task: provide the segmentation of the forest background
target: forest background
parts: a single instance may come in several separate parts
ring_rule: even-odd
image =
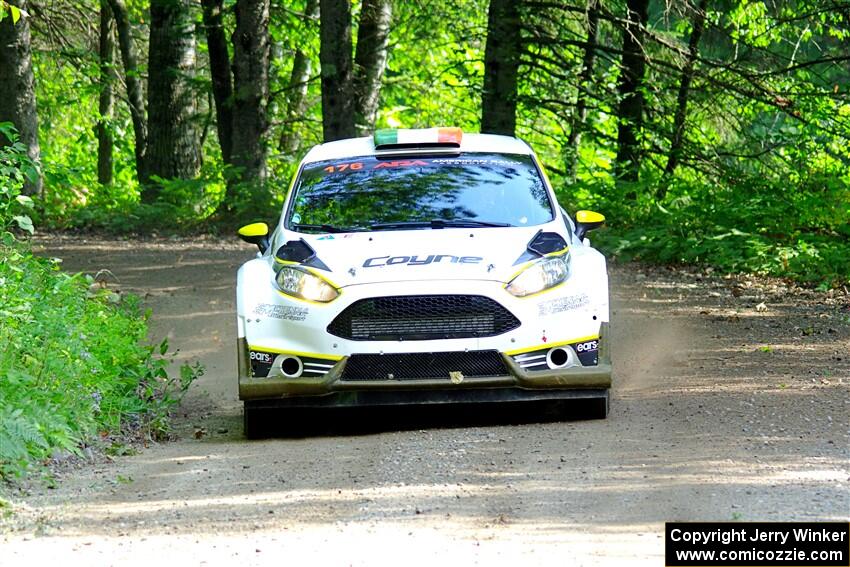
[[[611,258],[697,266],[706,271],[749,272],[790,278],[833,294],[850,284],[850,3],[837,0],[212,0],[0,0],[0,479],[19,478],[64,453],[80,454],[91,445],[111,454],[125,454],[128,441],[168,438],[170,410],[203,369],[198,365],[167,372],[168,344],[148,345],[146,317],[137,300],[112,290],[109,270],[87,276],[62,273],[58,262],[33,255],[25,240],[36,231],[98,231],[130,235],[228,233],[246,221],[276,219],[300,158],[316,143],[371,133],[374,129],[443,126],[520,136],[538,152],[563,206],[570,212],[591,208],[608,216],[608,226],[592,238]]]
[[[608,216],[610,228],[596,239],[611,255],[670,263],[699,263],[724,271],[749,271],[791,277],[825,287],[846,284],[850,268],[850,38],[850,4],[836,0],[548,1],[516,0],[6,0],[0,30],[0,118],[8,140],[12,123],[38,172],[30,168],[23,192],[34,199],[30,214],[36,226],[53,229],[81,228],[133,233],[230,230],[243,220],[274,219],[299,160],[314,143],[373,132],[374,128],[446,125],[523,137],[538,151],[566,210],[593,208]]]

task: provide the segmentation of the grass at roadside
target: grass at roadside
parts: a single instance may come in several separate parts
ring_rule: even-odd
[[[142,438],[160,439],[167,436],[170,410],[202,370],[199,365],[182,367],[176,376],[168,375],[168,344],[151,345],[147,343],[147,316],[141,312],[136,298],[121,296],[80,274],[72,275],[62,272],[56,262],[34,256],[6,232],[0,248],[0,479],[9,480],[27,475],[61,451],[79,454],[84,447],[101,438],[119,434]]]

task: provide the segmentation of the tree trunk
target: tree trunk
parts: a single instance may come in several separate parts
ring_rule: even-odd
[[[40,151],[38,135],[38,121],[35,92],[35,82],[32,65],[30,27],[27,17],[23,17],[15,24],[8,14],[0,24],[0,122],[12,122],[19,132],[19,141],[26,146],[28,156],[36,163],[40,158]],[[27,181],[23,189],[26,194],[40,196],[43,188],[43,181],[40,175],[35,181]],[[25,10],[28,6],[26,0],[8,0],[10,4]],[[5,145],[8,141],[0,135],[0,145]]]
[[[169,179],[191,179],[198,175],[200,165],[199,132],[195,121],[196,105],[191,83],[195,62],[194,22],[190,11],[192,0],[152,0],[150,7],[150,35],[148,76],[148,118],[147,169],[149,175]],[[142,202],[151,202],[156,199],[159,189],[155,184],[147,184],[142,191]]]
[[[236,6],[236,27],[232,40],[234,48],[233,70],[234,80],[233,137],[232,162],[239,169],[241,182],[262,186],[268,177],[266,156],[267,110],[269,94],[269,73],[270,51],[269,28],[269,0],[238,0]],[[235,185],[228,184],[228,197],[234,197]]]
[[[233,89],[231,75],[231,67],[226,36],[224,31],[223,18],[223,0],[202,0],[203,16],[209,56],[213,96],[215,102],[218,137],[224,163],[231,164],[232,152],[233,122]]]
[[[692,22],[692,31],[689,39],[688,54],[682,72],[678,93],[676,111],[674,117],[673,132],[668,159],[665,169],[665,177],[673,174],[680,160],[684,139],[685,122],[687,114],[687,107],[691,84],[694,74],[695,63],[699,53],[699,45],[704,27],[708,0],[701,0],[694,12]],[[666,183],[661,183],[656,197],[663,199],[666,195]]]
[[[586,12],[587,22],[587,44],[584,51],[581,71],[579,77],[575,109],[572,117],[567,145],[567,176],[570,181],[574,181],[576,177],[577,161],[587,114],[587,102],[588,94],[593,87],[593,77],[595,62],[595,53],[598,40],[599,9],[597,0],[588,0]]]
[[[321,0],[320,39],[320,54],[322,85],[323,138],[325,142],[356,136],[354,109],[355,105],[352,90],[352,49],[351,26],[351,9],[349,0]]]
[[[147,127],[145,115],[144,94],[138,66],[136,53],[131,34],[131,29],[127,9],[123,0],[108,0],[116,26],[117,35],[125,74],[125,80],[135,139],[135,148],[136,170],[139,183],[144,186],[148,181],[148,177],[146,165]]]
[[[359,136],[368,135],[374,128],[380,96],[381,83],[388,56],[387,48],[391,22],[392,12],[390,0],[363,0],[359,22],[354,66],[353,89],[355,100],[355,125]]]
[[[115,43],[114,38],[113,19],[107,0],[100,1],[99,55],[100,75],[99,112],[99,119],[96,127],[98,142],[98,182],[104,185],[110,185],[113,180],[113,139],[111,122],[113,114],[114,57]]]
[[[483,132],[513,136],[516,128],[517,78],[521,45],[519,8],[522,2],[518,0],[491,0],[489,8],[487,39],[485,54],[485,72],[483,85],[481,131]]]
[[[296,152],[300,146],[301,136],[294,127],[294,123],[305,113],[309,80],[312,69],[312,62],[305,50],[298,48],[294,56],[293,66],[288,86],[287,109],[287,118],[280,137],[280,150],[285,153],[292,154]],[[305,21],[316,19],[319,14],[319,0],[308,0],[305,8],[304,17]]]
[[[620,100],[618,111],[619,120],[618,135],[618,150],[616,159],[617,173],[619,178],[625,181],[637,181],[639,176],[640,156],[638,134],[641,129],[644,105],[644,99],[642,88],[645,73],[646,59],[643,49],[643,32],[648,16],[648,0],[627,0],[628,21],[623,31],[623,42],[620,78],[618,89]]]

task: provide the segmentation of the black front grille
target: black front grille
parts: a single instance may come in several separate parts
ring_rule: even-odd
[[[459,379],[504,376],[509,374],[501,355],[495,350],[483,351],[418,353],[386,354],[352,354],[347,361],[340,379],[344,381],[360,381],[391,380],[404,381],[434,379]]]
[[[419,340],[465,338],[495,336],[519,327],[520,321],[499,303],[487,297],[471,295],[415,295],[372,298],[359,300],[348,307],[333,320],[326,330],[333,335],[352,340]]]

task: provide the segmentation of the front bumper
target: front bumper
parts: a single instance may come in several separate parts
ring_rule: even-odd
[[[333,365],[324,375],[316,377],[305,376],[286,378],[282,376],[262,377],[250,377],[246,340],[239,338],[239,397],[243,400],[286,400],[294,398],[327,397],[325,401],[313,400],[312,405],[343,405],[364,396],[381,396],[380,392],[393,392],[392,399],[423,399],[422,395],[410,395],[427,391],[448,393],[460,391],[464,394],[438,395],[439,399],[465,398],[494,399],[507,395],[537,394],[547,396],[544,391],[559,391],[561,395],[555,397],[577,397],[562,392],[586,390],[589,398],[593,392],[603,392],[611,387],[612,371],[608,341],[606,336],[607,324],[603,324],[600,330],[598,363],[593,366],[574,366],[562,369],[546,370],[528,370],[521,367],[512,356],[501,353],[507,371],[503,375],[474,377],[455,382],[446,377],[410,380],[383,379],[348,381],[342,379],[349,357],[344,357]],[[429,403],[427,395],[421,403]]]

